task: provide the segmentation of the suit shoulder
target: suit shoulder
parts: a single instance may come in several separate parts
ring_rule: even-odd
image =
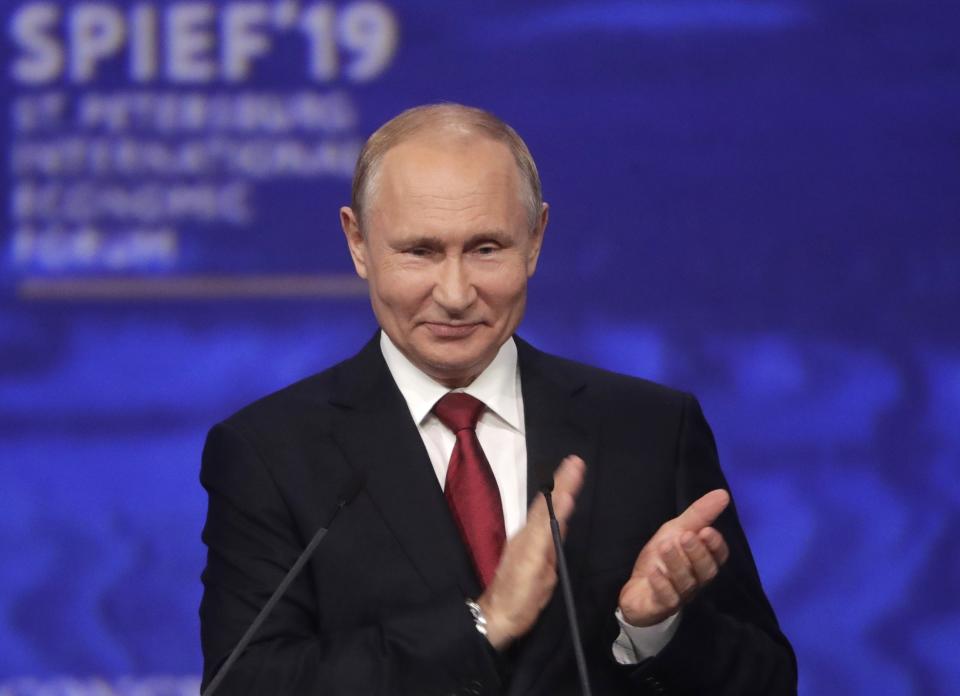
[[[241,408],[223,420],[224,425],[245,432],[283,431],[305,419],[325,421],[331,409],[331,399],[335,391],[338,373],[343,363],[339,363],[327,369],[304,378],[257,399]]]
[[[680,407],[685,403],[696,399],[690,393],[641,377],[616,372],[603,368],[561,357],[543,353],[542,358],[546,369],[561,375],[568,381],[582,383],[587,390],[594,395],[617,400],[623,399],[667,406]]]

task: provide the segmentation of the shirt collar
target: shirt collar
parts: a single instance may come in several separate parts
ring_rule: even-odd
[[[450,391],[462,391],[482,401],[486,407],[511,427],[522,434],[524,430],[520,399],[517,348],[512,337],[503,344],[494,359],[480,375],[467,387],[453,390],[436,381],[416,367],[395,345],[384,331],[380,332],[380,347],[388,368],[408,406],[414,420],[419,426],[429,416],[434,405],[441,397]]]

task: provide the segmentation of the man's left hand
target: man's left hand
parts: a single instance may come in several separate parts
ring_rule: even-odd
[[[664,524],[642,549],[636,561],[630,578],[622,588],[619,597],[619,607],[627,623],[634,626],[650,626],[658,623],[674,614],[712,580],[729,555],[728,547],[721,534],[710,526],[731,501],[726,490],[716,489],[704,495],[693,503],[680,515]]]

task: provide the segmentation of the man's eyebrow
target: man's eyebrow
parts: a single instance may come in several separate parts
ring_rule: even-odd
[[[435,248],[444,246],[447,242],[441,235],[417,234],[395,240],[395,246],[404,248],[421,247]],[[512,242],[511,236],[502,229],[491,229],[478,232],[467,238],[465,246],[470,247],[487,242],[495,242],[505,246]]]
[[[480,243],[492,241],[505,245],[509,244],[513,239],[506,231],[499,229],[491,229],[483,231],[477,233],[468,238],[467,245],[472,246]]]
[[[421,234],[419,235],[412,235],[399,238],[394,242],[393,246],[400,248],[425,247],[435,247],[442,246],[443,242],[442,238],[438,236]]]

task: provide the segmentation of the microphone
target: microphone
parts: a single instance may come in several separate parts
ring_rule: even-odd
[[[553,481],[551,480],[541,487],[541,491],[546,501],[557,562],[559,579],[567,613],[578,673],[583,696],[592,696],[588,677],[587,668],[578,626],[571,584],[561,538],[559,524],[554,510],[552,498]]]
[[[233,664],[243,653],[254,636],[292,582],[297,576],[327,533],[341,510],[353,501],[363,487],[363,480],[360,474],[352,471],[341,487],[337,505],[326,525],[320,527],[262,608],[205,690],[200,696],[211,696],[226,676]]]

